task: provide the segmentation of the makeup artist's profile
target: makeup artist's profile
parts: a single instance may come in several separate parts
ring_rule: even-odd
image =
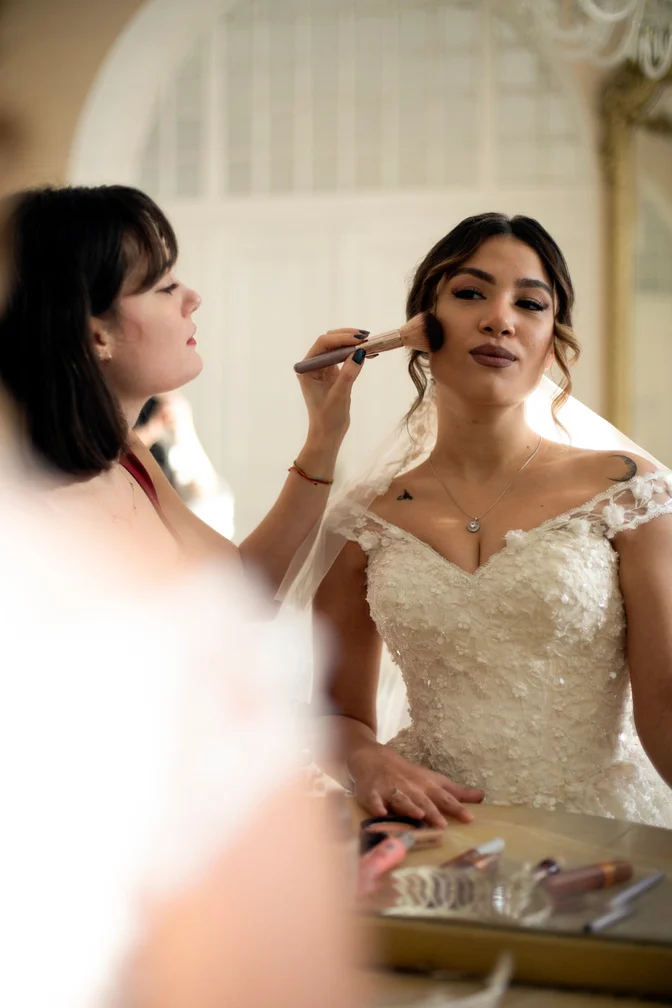
[[[365,331],[353,328],[335,329],[318,337],[306,356],[310,358],[346,346],[344,363],[297,376],[306,409],[306,441],[287,457],[287,476],[276,501],[262,522],[237,546],[204,522],[186,506],[149,450],[133,430],[142,409],[149,399],[178,389],[198,378],[203,366],[196,337],[200,295],[178,277],[178,237],[165,214],[149,196],[131,186],[103,186],[41,187],[16,193],[5,204],[14,281],[0,318],[0,378],[20,415],[34,456],[46,467],[58,492],[51,495],[51,506],[82,515],[129,550],[151,548],[167,567],[208,560],[249,570],[274,597],[296,553],[321,518],[331,490],[338,453],[349,427],[351,390],[362,370]]]

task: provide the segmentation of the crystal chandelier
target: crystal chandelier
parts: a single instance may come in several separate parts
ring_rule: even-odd
[[[672,0],[529,0],[527,7],[533,16],[538,28],[551,40],[559,43],[570,58],[588,60],[601,67],[610,67],[626,60],[636,61],[647,78],[661,80],[672,67]]]

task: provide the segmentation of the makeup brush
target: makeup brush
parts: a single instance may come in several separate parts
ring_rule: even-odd
[[[443,333],[440,322],[430,313],[424,312],[418,314],[398,329],[383,333],[368,339],[357,346],[346,346],[300,361],[294,365],[295,372],[299,374],[321,369],[344,361],[360,347],[365,350],[367,356],[373,356],[386,351],[403,347],[427,352],[438,349],[443,344]]]

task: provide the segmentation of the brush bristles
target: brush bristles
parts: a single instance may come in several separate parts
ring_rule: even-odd
[[[415,316],[402,326],[399,331],[403,344],[406,348],[420,351],[428,354],[432,349],[429,336],[427,330],[426,313],[423,312]]]

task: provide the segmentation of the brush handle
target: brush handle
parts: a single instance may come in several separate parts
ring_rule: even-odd
[[[294,365],[294,371],[298,374],[302,374],[344,362],[349,357],[360,347],[354,346],[348,346],[340,348],[302,360]]]
[[[363,342],[360,347],[356,346],[343,347],[312,357],[303,360],[294,365],[294,369],[297,374],[301,374],[324,368],[344,361],[358,349],[363,348],[368,356],[373,355],[403,346],[403,340],[399,330],[392,330]]]

